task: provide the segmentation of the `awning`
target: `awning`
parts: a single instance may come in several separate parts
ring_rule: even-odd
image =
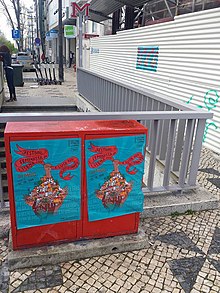
[[[145,4],[149,0],[92,0],[90,3],[90,19],[97,22],[100,22],[109,18],[110,18],[109,15],[116,11],[125,5],[128,5],[133,7],[137,7]]]

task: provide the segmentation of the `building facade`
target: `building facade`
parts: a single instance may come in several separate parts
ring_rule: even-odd
[[[44,26],[45,36],[45,54],[51,62],[59,63],[59,0],[46,0],[43,5],[44,14],[46,17]],[[100,36],[104,34],[104,25],[88,20],[84,20],[83,23],[83,62],[83,66],[87,68],[88,59],[89,55],[90,45],[89,38],[96,36]],[[77,63],[78,47],[78,40],[77,36],[70,38],[65,37],[63,33],[63,41],[62,45],[63,51],[63,63],[67,66],[69,66],[69,61],[70,51],[74,52],[73,53],[73,63]],[[62,3],[62,29],[64,33],[65,25],[72,25],[78,27],[77,20],[71,17],[72,11],[71,0],[63,0]],[[76,29],[76,35],[78,34]]]

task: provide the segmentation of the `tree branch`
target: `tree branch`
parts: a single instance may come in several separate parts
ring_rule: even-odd
[[[3,8],[5,11],[5,13],[4,13],[6,17],[9,22],[11,27],[14,31],[15,28],[15,25],[13,21],[12,17],[9,11],[8,6],[5,2],[5,0],[0,0],[0,4]],[[16,40],[17,47],[19,48],[19,42]],[[10,0],[11,2],[15,0]]]
[[[4,0],[0,0],[0,3],[5,11],[5,15],[10,23],[10,24],[13,30],[14,28],[15,30],[15,26],[10,13],[6,4]]]

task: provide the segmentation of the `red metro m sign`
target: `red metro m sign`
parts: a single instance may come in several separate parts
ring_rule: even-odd
[[[73,2],[71,2],[72,10],[72,12],[71,17],[73,18],[77,18],[77,14],[80,13],[82,14],[85,10],[85,16],[88,17],[89,17],[89,8],[90,4],[88,3],[85,4],[80,7],[77,3]]]

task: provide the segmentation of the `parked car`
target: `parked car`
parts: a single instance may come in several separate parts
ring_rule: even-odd
[[[27,52],[18,52],[17,55],[17,59],[16,63],[18,64],[22,64],[24,67],[23,66],[23,71],[30,71],[34,70],[33,64],[34,64],[32,56]]]

